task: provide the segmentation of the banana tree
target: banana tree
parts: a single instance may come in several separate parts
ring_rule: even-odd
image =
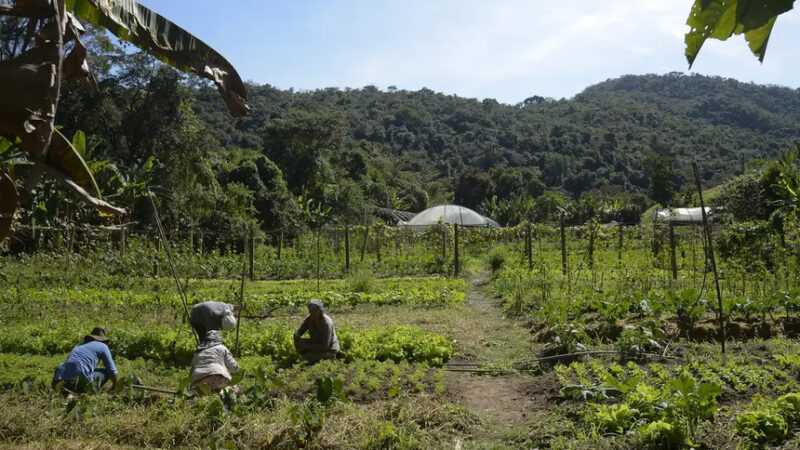
[[[772,0],[766,1],[744,0],[695,0],[686,23],[692,28],[685,36],[685,54],[688,62],[691,67],[705,41],[710,38],[724,41],[734,35],[743,35],[751,51],[759,60],[763,61],[771,32],[778,16],[789,11],[793,8],[794,0]]]
[[[33,164],[25,177],[22,194],[18,193],[13,165],[0,166],[0,242],[10,235],[13,218],[21,196],[29,194],[44,174],[52,177],[84,199],[104,215],[125,214],[124,210],[103,200],[91,171],[74,145],[55,128],[56,113],[62,81],[76,80],[96,90],[96,84],[87,60],[87,50],[79,38],[84,30],[79,20],[88,21],[141,48],[167,64],[210,80],[216,85],[231,114],[235,117],[246,116],[248,109],[244,85],[232,65],[217,52],[194,36],[158,14],[132,0],[13,0],[0,3],[0,16],[8,16],[27,21],[26,33],[19,47],[20,53],[0,63],[0,136],[5,138]]]

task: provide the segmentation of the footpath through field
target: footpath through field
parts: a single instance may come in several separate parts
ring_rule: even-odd
[[[503,441],[508,442],[510,436],[517,432],[524,433],[525,427],[540,420],[548,409],[548,401],[557,392],[558,386],[553,373],[538,376],[522,371],[501,375],[470,372],[448,372],[448,391],[453,402],[481,417],[486,434],[475,436],[473,444]],[[483,368],[509,368],[512,363],[533,359],[534,352],[531,336],[524,323],[506,317],[499,301],[490,297],[488,291],[490,273],[484,272],[470,278],[463,313],[464,326],[458,328],[469,330],[456,344],[456,356],[448,365],[453,368],[466,367],[466,363],[478,363]]]

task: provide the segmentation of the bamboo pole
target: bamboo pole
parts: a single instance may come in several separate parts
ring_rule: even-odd
[[[697,187],[701,208],[703,226],[706,232],[706,237],[708,244],[708,254],[714,275],[716,291],[718,302],[718,317],[720,334],[721,352],[725,355],[725,341],[726,337],[725,332],[724,315],[722,303],[721,291],[719,281],[719,277],[714,254],[713,243],[711,231],[709,226],[702,193],[702,186],[700,181],[699,172],[695,161],[692,161],[692,166]]]
[[[168,243],[167,243],[166,238],[152,194],[148,188],[148,196],[153,210],[156,223],[161,240],[164,242],[164,249],[169,261],[171,270],[179,292],[184,308],[186,322],[191,324],[188,306],[188,301],[181,285]],[[200,341],[199,337],[193,327],[190,327],[197,345]]]
[[[242,269],[240,289],[239,302],[239,309],[237,313],[236,329],[235,352],[235,356],[237,359],[240,355],[240,329],[242,314],[244,307],[244,296],[245,274],[246,264],[243,260],[243,265]]]

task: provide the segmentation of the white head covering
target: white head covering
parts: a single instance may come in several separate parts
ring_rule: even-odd
[[[224,315],[221,320],[221,329],[224,330],[231,330],[235,328],[236,324],[236,319],[233,313],[229,313],[225,315]]]

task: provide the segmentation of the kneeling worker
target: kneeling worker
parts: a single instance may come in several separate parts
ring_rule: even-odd
[[[322,301],[317,299],[313,299],[308,302],[307,306],[308,310],[308,314],[294,335],[294,343],[296,351],[308,362],[314,363],[322,359],[335,359],[340,347],[338,339],[335,332],[333,322],[329,316],[324,313],[324,307]],[[301,338],[307,330],[309,334],[309,338]]]
[[[108,345],[109,340],[104,329],[100,327],[95,327],[90,334],[85,336],[83,343],[75,346],[71,351],[65,362],[57,366],[52,382],[53,387],[63,380],[64,387],[70,390],[76,390],[78,377],[85,377],[88,381],[98,383],[101,387],[110,379],[115,386],[118,378],[118,373]],[[98,368],[99,361],[103,362],[103,368]]]

